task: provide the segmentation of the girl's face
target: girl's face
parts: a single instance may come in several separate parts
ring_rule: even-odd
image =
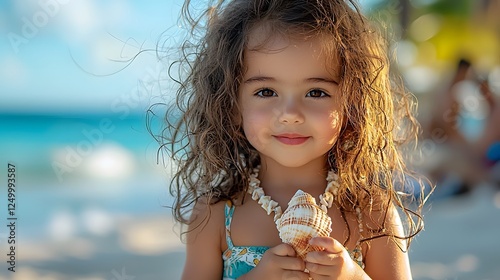
[[[263,37],[257,29],[250,33],[248,48],[245,52],[245,62],[246,70],[240,87],[239,100],[242,111],[243,128],[246,136],[251,144],[259,153],[263,162],[271,160],[288,167],[299,167],[316,160],[324,159],[327,153],[335,143],[340,131],[342,120],[338,74],[333,71],[331,65],[327,68],[328,61],[322,51],[320,38],[314,38],[298,41],[289,41],[283,38],[273,38],[267,42],[262,47]]]

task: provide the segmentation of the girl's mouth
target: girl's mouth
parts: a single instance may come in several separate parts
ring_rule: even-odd
[[[282,134],[278,135],[273,135],[274,138],[280,142],[287,145],[298,145],[302,144],[307,141],[310,137],[297,134]]]

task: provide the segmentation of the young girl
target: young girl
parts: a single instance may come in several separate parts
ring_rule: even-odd
[[[183,10],[192,25],[191,35],[203,35],[196,44],[186,42],[183,46],[187,76],[181,80],[176,103],[182,113],[179,122],[170,125],[168,146],[179,167],[172,180],[171,192],[176,196],[174,212],[176,220],[188,225],[186,233],[187,256],[182,279],[412,279],[407,251],[411,238],[423,228],[419,212],[424,200],[411,200],[405,177],[407,173],[399,148],[407,140],[415,140],[417,124],[411,113],[413,103],[408,94],[396,90],[389,80],[388,63],[382,42],[354,3],[341,0],[232,0],[218,2],[200,15],[194,16],[200,9],[188,0]],[[329,237],[314,237],[308,243],[321,248],[300,259],[290,245],[282,243],[275,223],[298,188],[310,194],[318,201],[330,197],[323,205],[332,220],[332,231]]]

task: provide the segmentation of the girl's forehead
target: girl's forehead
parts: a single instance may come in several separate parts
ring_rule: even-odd
[[[277,32],[272,32],[267,25],[257,25],[251,29],[247,36],[246,41],[246,49],[253,51],[256,50],[260,50],[266,47],[269,47],[269,44],[274,44],[278,43],[276,39],[282,37],[280,41],[284,41],[284,36],[280,34],[272,34]],[[284,45],[281,47],[285,47]]]
[[[285,32],[270,29],[264,25],[260,25],[251,29],[248,35],[247,40],[246,49],[249,51],[272,52],[279,51],[291,46],[303,45],[307,45],[319,52],[322,47],[324,39],[320,36],[302,35],[298,35],[291,31]]]
[[[329,42],[326,35],[312,35],[305,33],[302,35],[298,35],[292,31],[284,32],[280,32],[274,31],[267,27],[261,25],[251,29],[248,35],[245,52],[271,54],[280,52],[287,49],[288,53],[293,55],[294,51],[300,52],[305,50],[317,59],[318,58],[325,60],[325,62],[334,68],[338,68],[338,51],[332,47],[331,41]]]
[[[250,36],[249,41],[249,47],[245,52],[244,59],[245,69],[244,76],[248,78],[253,76],[266,77],[272,77],[277,80],[289,80],[298,81],[309,80],[312,78],[318,78],[330,79],[338,82],[340,77],[339,66],[335,55],[328,55],[322,47],[322,39],[318,37],[296,40],[281,36],[268,37],[267,35],[263,44],[260,33],[254,33],[255,37]]]

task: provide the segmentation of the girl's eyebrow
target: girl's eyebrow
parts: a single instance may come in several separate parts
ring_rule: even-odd
[[[256,77],[251,77],[245,80],[244,83],[247,84],[253,83],[256,82],[275,82],[276,80],[276,79],[272,77],[262,76],[254,76]]]
[[[248,78],[244,82],[245,84],[249,84],[257,82],[274,82],[277,80],[276,79],[272,77],[262,76],[256,76]],[[325,78],[321,77],[312,77],[304,80],[305,82],[312,83],[326,83],[331,84],[338,85],[338,82],[332,79]]]
[[[338,82],[336,80],[332,79],[325,78],[319,77],[313,77],[305,80],[306,82],[315,83],[327,83],[331,84],[338,85]]]

